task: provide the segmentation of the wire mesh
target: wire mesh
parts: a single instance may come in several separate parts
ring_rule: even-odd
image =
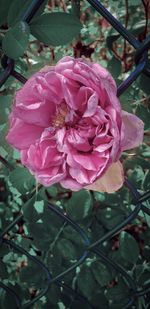
[[[31,255],[23,248],[19,246],[13,241],[5,239],[5,235],[23,218],[23,214],[19,214],[17,218],[12,222],[7,227],[0,235],[0,246],[7,246],[15,251],[23,254],[30,260],[36,264],[44,272],[46,280],[45,287],[32,299],[23,304],[18,294],[11,288],[7,286],[2,282],[0,282],[0,287],[3,289],[13,297],[17,308],[29,308],[47,293],[52,283],[62,287],[66,293],[71,294],[74,298],[84,301],[85,306],[88,304],[91,308],[95,308],[86,298],[78,293],[65,283],[65,275],[74,270],[78,265],[82,264],[91,253],[95,253],[106,266],[110,266],[118,272],[125,280],[129,294],[129,298],[127,303],[122,308],[129,308],[136,303],[137,298],[145,294],[150,290],[150,286],[146,285],[140,289],[138,288],[134,279],[120,264],[107,257],[102,250],[99,249],[99,245],[112,238],[114,235],[137,217],[140,210],[141,210],[150,216],[150,210],[145,205],[141,204],[150,198],[150,191],[146,192],[141,196],[135,186],[126,178],[123,186],[127,187],[135,201],[135,208],[123,221],[118,224],[110,231],[93,243],[79,225],[73,221],[65,214],[54,205],[48,204],[48,209],[61,219],[66,224],[78,233],[84,244],[82,254],[78,260],[73,265],[53,278],[49,270],[38,258]],[[150,46],[150,35],[142,43],[135,38],[98,0],[87,0],[92,7],[107,20],[118,33],[120,35],[131,44],[135,51],[135,61],[136,67],[129,77],[118,86],[117,95],[119,96],[126,91],[126,90],[137,78],[142,73],[143,73],[150,77],[150,68],[147,61],[148,57],[148,49]],[[26,78],[14,69],[15,65],[15,61],[4,55],[2,62],[3,71],[0,75],[0,86],[2,86],[11,75],[22,83],[26,83]],[[32,2],[22,16],[22,20],[29,23],[43,2],[43,0],[33,0]],[[11,164],[1,157],[1,162],[11,170],[12,168]]]

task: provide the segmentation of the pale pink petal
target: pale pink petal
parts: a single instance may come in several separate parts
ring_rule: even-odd
[[[76,153],[78,154],[73,154],[73,159],[83,167],[88,170],[93,170],[97,171],[98,170],[104,165],[105,165],[106,159],[102,157],[98,154],[89,154],[91,153],[85,154],[80,154]]]
[[[110,82],[114,87],[116,90],[116,84],[114,80],[108,71],[108,70],[103,67],[99,64],[95,63],[92,63],[92,67],[96,73],[99,78],[99,79],[103,79],[105,83],[106,80],[109,80],[109,84]]]
[[[70,167],[69,172],[72,177],[73,178],[79,183],[83,185],[85,185],[87,183],[91,183],[95,180],[96,176],[95,171],[89,171],[81,167],[80,168],[76,169],[78,168],[71,168]]]
[[[51,71],[49,72],[48,72],[44,75],[45,83],[45,88],[44,86],[43,90],[46,89],[46,97],[48,101],[51,101],[57,104],[63,100],[63,97],[62,84],[61,84],[63,77],[59,74],[55,72]],[[43,92],[43,94],[45,98],[45,94]]]
[[[14,115],[22,120],[27,123],[34,124],[43,127],[47,127],[51,125],[53,116],[55,113],[56,107],[54,103],[53,102],[49,102],[49,103],[45,101],[46,102],[41,102],[28,105],[29,106],[23,105],[23,104],[18,107],[17,108],[14,104],[13,111]]]
[[[89,185],[84,188],[86,189],[101,192],[113,193],[121,188],[124,182],[124,176],[123,167],[120,161],[118,161],[116,162],[111,164],[110,166],[102,177],[101,177],[92,184]]]
[[[113,143],[113,138],[110,142],[106,143],[102,143],[98,146],[94,148],[94,150],[99,152],[103,152],[111,147],[112,147]]]
[[[65,78],[62,78],[62,82],[61,82],[63,94],[66,104],[72,109],[76,110],[78,108],[76,98],[80,87],[78,83],[69,79]]]
[[[69,143],[70,144],[77,150],[85,152],[87,152],[91,150],[92,150],[92,146],[89,143],[88,139],[86,137],[82,137],[78,131],[74,129],[71,128],[69,132],[69,134],[67,138],[67,139]]]
[[[39,74],[40,73],[36,73],[30,78],[29,78],[22,88],[17,91],[16,94],[15,101],[16,105],[22,104],[27,105],[34,103],[38,101],[39,101],[39,99],[35,90],[34,92],[33,89],[35,89],[35,83],[36,85],[35,79]]]
[[[42,184],[47,187],[59,182],[63,179],[64,179],[66,175],[65,176],[65,171],[64,171],[57,166],[56,167],[52,167],[48,169],[42,170],[35,173],[35,176],[38,182]]]
[[[87,105],[87,107],[83,115],[83,117],[90,117],[94,115],[96,111],[98,103],[99,100],[97,95],[95,91],[88,100]]]
[[[57,130],[57,131],[55,135],[56,142],[57,146],[57,149],[61,152],[68,152],[68,147],[66,143],[64,142],[66,135],[66,128],[64,127],[62,128]]]
[[[42,133],[43,129],[42,127],[31,124],[24,123],[24,122],[18,119],[14,119],[13,124],[6,137],[7,141],[16,148],[21,150],[24,149],[28,148],[31,144],[36,142],[37,139],[39,139]]]
[[[89,72],[90,68],[88,64],[87,63],[82,61],[82,59],[75,59],[71,57],[66,57],[59,61],[55,68],[55,71],[61,74],[71,80],[73,80],[82,84],[85,86],[89,86],[90,82],[89,76]]]
[[[82,189],[84,187],[76,181],[70,178],[66,178],[66,179],[61,180],[60,183],[62,186],[63,187],[67,189],[69,189],[73,191],[78,191]]]
[[[74,160],[71,152],[68,152],[67,156],[66,157],[66,162],[69,166],[70,167],[76,168],[79,169],[80,165]]]
[[[81,111],[79,112],[84,113],[88,99],[89,99],[93,92],[93,90],[89,87],[81,86],[77,94],[76,99],[76,105],[78,109],[78,111]]]
[[[55,67],[55,71],[61,73],[63,73],[66,68],[73,69],[74,63],[74,58],[73,58],[69,56],[66,56],[64,57],[58,61],[58,62]]]
[[[95,125],[100,126],[98,125],[103,125],[108,123],[110,119],[109,114],[107,114],[99,105],[96,110],[96,112],[93,116],[92,119],[92,123]]]
[[[122,151],[134,148],[142,144],[143,140],[144,128],[144,124],[142,120],[140,120],[137,116],[124,111],[122,113],[122,121],[123,119],[121,134],[121,147]]]

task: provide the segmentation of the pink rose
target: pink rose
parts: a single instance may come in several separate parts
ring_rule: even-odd
[[[20,151],[22,164],[26,166],[41,184],[48,186],[59,182],[64,187],[76,191],[84,188],[102,191],[112,192],[120,188],[124,181],[122,165],[119,161],[122,151],[130,149],[137,146],[142,143],[143,135],[143,122],[136,116],[121,110],[120,104],[116,94],[116,85],[112,77],[109,72],[98,64],[89,62],[82,59],[75,59],[71,57],[65,57],[59,61],[55,67],[47,67],[32,76],[16,94],[10,118],[10,128],[7,137],[8,142]]]

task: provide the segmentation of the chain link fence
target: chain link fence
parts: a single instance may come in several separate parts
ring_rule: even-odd
[[[84,244],[84,248],[78,261],[55,277],[52,276],[49,270],[38,258],[33,256],[13,241],[9,240],[5,237],[13,228],[18,223],[23,219],[23,214],[19,214],[17,218],[9,225],[6,228],[0,235],[0,246],[6,245],[11,249],[24,255],[41,269],[45,275],[46,278],[45,283],[45,287],[31,300],[23,304],[19,295],[11,288],[7,286],[2,282],[0,282],[0,287],[6,291],[16,301],[16,308],[29,308],[48,292],[50,286],[53,284],[63,288],[64,292],[72,295],[73,299],[81,300],[86,308],[87,304],[91,308],[96,308],[82,295],[81,295],[65,283],[65,275],[72,271],[81,264],[93,253],[108,267],[112,268],[124,278],[126,283],[126,287],[129,293],[129,298],[127,303],[120,308],[131,308],[132,304],[136,306],[138,298],[148,293],[150,289],[150,285],[145,285],[144,288],[137,288],[137,285],[133,277],[119,264],[105,255],[103,251],[99,249],[99,245],[110,239],[117,234],[120,230],[124,228],[136,218],[141,210],[150,216],[150,211],[143,203],[149,199],[150,195],[150,191],[146,192],[141,196],[135,186],[126,178],[123,186],[127,187],[134,202],[135,207],[128,217],[121,222],[106,234],[93,243],[91,241],[88,236],[78,224],[73,221],[64,213],[53,205],[49,204],[47,205],[50,214],[53,213],[61,219],[64,224],[69,226],[78,233]],[[142,43],[135,38],[98,0],[87,0],[92,7],[107,20],[118,33],[120,35],[132,45],[135,50],[135,61],[136,67],[129,77],[119,85],[117,94],[119,96],[128,89],[128,88],[137,78],[142,73],[146,74],[150,79],[150,68],[148,65],[148,49],[150,46],[150,36],[147,37]],[[4,55],[2,61],[3,72],[0,75],[0,87],[5,83],[9,76],[12,76],[22,83],[26,83],[26,78],[15,70],[15,61]],[[29,23],[43,2],[43,0],[33,0],[31,4],[23,15],[22,20]],[[1,162],[11,170],[12,168],[10,164],[5,160],[7,159],[1,157]],[[51,220],[51,214],[48,219]]]

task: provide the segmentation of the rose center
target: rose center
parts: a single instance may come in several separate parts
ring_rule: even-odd
[[[59,128],[64,126],[65,122],[66,114],[67,116],[68,111],[67,107],[65,103],[62,103],[58,109],[57,109],[56,113],[53,117],[52,121],[52,125],[57,128],[59,127]]]

